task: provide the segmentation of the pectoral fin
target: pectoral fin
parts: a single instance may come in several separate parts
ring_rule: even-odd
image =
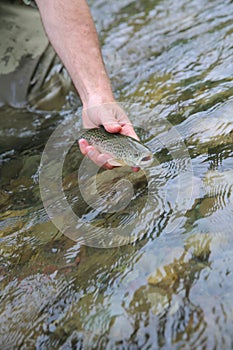
[[[110,159],[109,158],[108,162],[110,165],[115,166],[124,166],[125,164],[122,160],[118,159],[112,159],[114,158]]]

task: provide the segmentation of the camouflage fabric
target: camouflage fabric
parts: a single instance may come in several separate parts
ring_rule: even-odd
[[[71,81],[63,65],[50,44],[44,30],[38,10],[30,6],[22,6],[23,2],[15,2],[13,6],[9,1],[0,1],[0,86],[4,86],[4,89],[0,89],[0,106],[7,105],[18,107],[22,107],[28,105],[32,108],[46,110],[50,110],[54,108],[61,108],[65,102],[67,94],[71,87]]]

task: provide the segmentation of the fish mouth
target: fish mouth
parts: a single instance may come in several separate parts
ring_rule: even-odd
[[[147,154],[145,155],[137,161],[135,162],[129,162],[128,160],[127,164],[134,167],[138,167],[143,168],[149,166],[153,161],[153,154],[151,153],[152,154]]]
[[[138,166],[142,167],[146,167],[150,165],[153,161],[153,154],[151,153],[149,154],[147,154],[142,157],[139,162]]]
[[[151,160],[152,158],[152,156],[150,155],[143,157],[140,162],[147,162]]]

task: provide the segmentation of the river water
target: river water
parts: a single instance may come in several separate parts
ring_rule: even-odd
[[[1,186],[0,193],[1,215],[0,258],[1,308],[0,349],[233,349],[232,265],[233,259],[232,229],[233,225],[233,40],[233,2],[228,0],[136,1],[89,1],[100,38],[104,57],[115,95],[128,112],[141,137],[154,152],[154,161],[150,168],[135,174],[129,168],[99,172],[100,189],[109,202],[99,204],[99,210],[87,204],[79,187],[83,176],[77,176],[77,170],[82,162],[82,157],[77,148],[72,146],[66,156],[63,172],[63,186],[67,201],[77,216],[92,224],[93,234],[90,239],[89,233],[78,236],[71,229],[65,236],[58,228],[68,225],[63,216],[62,225],[50,220],[41,200],[39,170],[42,154],[50,136],[60,124],[67,127],[75,114],[80,114],[80,102],[59,62],[51,58],[43,87],[30,92],[29,104],[23,105],[11,99],[0,107],[1,125]],[[120,209],[110,210],[108,206],[119,192],[126,193],[122,181],[118,191],[111,191],[113,185],[118,186],[118,179],[133,183],[133,198]],[[104,247],[95,234],[99,229],[111,233],[116,227],[125,232],[129,241],[118,244],[119,234]],[[77,130],[81,129],[81,119],[76,117]],[[92,196],[89,186],[86,196]],[[56,207],[60,198],[54,198]]]

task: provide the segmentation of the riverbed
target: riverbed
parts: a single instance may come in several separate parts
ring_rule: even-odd
[[[67,131],[71,122],[76,124],[77,132],[82,129],[80,101],[64,69],[56,58],[49,59],[50,69],[43,83],[42,94],[39,87],[30,92],[28,103],[2,103],[0,110],[1,179],[0,198],[1,210],[0,263],[1,301],[0,349],[209,349],[230,350],[233,343],[232,271],[233,261],[232,227],[233,223],[233,37],[232,1],[203,0],[188,0],[107,1],[97,0],[89,2],[101,43],[103,55],[116,98],[127,112],[141,139],[153,151],[154,161],[150,167],[133,174],[130,168],[98,172],[99,190],[108,202],[99,202],[91,191],[88,178],[85,186],[81,185],[85,167],[80,170],[82,163],[89,169],[74,142],[68,146],[68,138],[56,139],[56,145],[68,147],[62,168],[63,194],[78,221],[78,228],[70,227],[66,215],[59,211],[58,219],[52,221],[47,210],[53,198],[57,210],[61,199],[53,195],[58,189],[50,182],[46,184],[52,192],[47,207],[42,200],[45,193],[40,180],[42,160],[48,142],[62,124]],[[124,205],[119,207],[118,194],[125,194],[129,182],[133,186],[132,198],[123,196]],[[56,173],[57,162],[46,169],[48,179]],[[83,187],[88,188],[87,195],[82,191]],[[111,209],[113,199],[115,207]]]

